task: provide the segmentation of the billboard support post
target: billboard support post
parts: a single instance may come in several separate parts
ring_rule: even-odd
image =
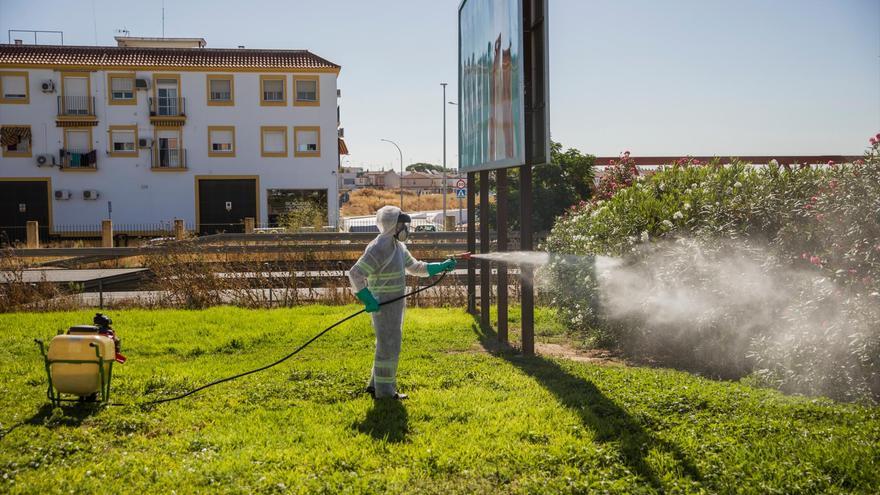
[[[471,172],[467,174],[467,250],[472,253],[476,252],[476,239],[475,224],[476,220],[475,195],[475,173]],[[476,314],[476,283],[475,260],[470,258],[467,263],[467,309],[470,314]]]
[[[507,251],[508,247],[508,175],[506,167],[496,171],[497,247],[498,252]],[[498,342],[503,346],[508,345],[508,277],[506,263],[499,263],[497,267],[497,334]]]
[[[534,355],[534,304],[533,267],[523,263],[520,267],[521,287],[521,333],[522,351],[524,355],[529,356]],[[532,171],[530,165],[522,165],[520,169],[520,192],[521,196],[520,225],[520,250],[525,251],[531,251],[533,247],[532,240]]]
[[[482,170],[479,176],[480,200],[480,213],[479,217],[480,229],[480,253],[486,254],[490,252],[489,217],[489,170]],[[490,328],[491,271],[490,261],[486,260],[480,260],[480,318],[481,324],[484,329]]]

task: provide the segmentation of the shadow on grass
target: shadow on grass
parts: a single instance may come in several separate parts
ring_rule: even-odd
[[[379,399],[373,401],[372,406],[363,420],[355,424],[355,429],[362,433],[367,434],[377,440],[385,440],[392,443],[399,443],[405,441],[408,430],[408,413],[402,401],[391,399]]]
[[[661,480],[644,458],[653,449],[669,455],[675,460],[683,475],[696,482],[702,479],[697,468],[676,445],[656,437],[647,431],[621,407],[602,393],[592,382],[571,373],[554,361],[540,356],[524,357],[510,347],[499,347],[496,333],[491,329],[482,329],[478,321],[472,327],[482,346],[491,353],[503,359],[536,380],[540,385],[553,394],[559,403],[578,415],[585,426],[594,432],[595,441],[604,443],[613,442],[618,444],[623,463],[633,472],[647,481],[651,486],[660,491],[664,490]]]
[[[56,407],[51,404],[47,403],[41,406],[31,417],[14,425],[8,429],[0,430],[0,441],[15,430],[26,425],[39,426],[43,426],[50,429],[62,426],[80,426],[86,419],[102,410],[102,406],[90,403],[77,404],[69,406]]]

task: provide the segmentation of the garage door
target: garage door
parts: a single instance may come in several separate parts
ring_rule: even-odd
[[[25,242],[26,238],[26,221],[35,221],[39,222],[41,239],[47,239],[49,228],[49,188],[47,180],[0,180],[0,244],[17,241]]]
[[[231,233],[244,232],[244,219],[248,217],[257,218],[257,180],[253,178],[225,178],[221,179],[207,178],[196,178],[198,194],[198,220],[200,234],[205,235],[224,232]]]

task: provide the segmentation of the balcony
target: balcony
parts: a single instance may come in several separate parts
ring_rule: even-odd
[[[95,171],[97,168],[97,152],[93,150],[67,149],[60,149],[60,169],[67,171]]]
[[[181,125],[185,122],[186,118],[185,98],[179,98],[159,97],[157,98],[149,97],[150,120],[154,125],[177,126]]]
[[[174,149],[164,148],[160,149],[154,145],[152,153],[153,157],[151,169],[155,171],[184,171],[187,169],[186,164],[186,149]]]
[[[96,121],[95,108],[95,98],[90,96],[57,96],[57,119],[59,122],[80,121]]]

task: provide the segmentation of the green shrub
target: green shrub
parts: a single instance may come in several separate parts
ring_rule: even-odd
[[[701,165],[685,159],[646,177],[629,171],[626,155],[600,183],[598,200],[574,207],[558,220],[544,247],[555,254],[547,278],[551,295],[568,327],[592,345],[616,347],[630,355],[731,378],[751,373],[754,380],[789,391],[830,396],[850,400],[880,397],[880,188],[880,137],[873,140],[864,160],[848,165],[753,167],[744,163]]]

